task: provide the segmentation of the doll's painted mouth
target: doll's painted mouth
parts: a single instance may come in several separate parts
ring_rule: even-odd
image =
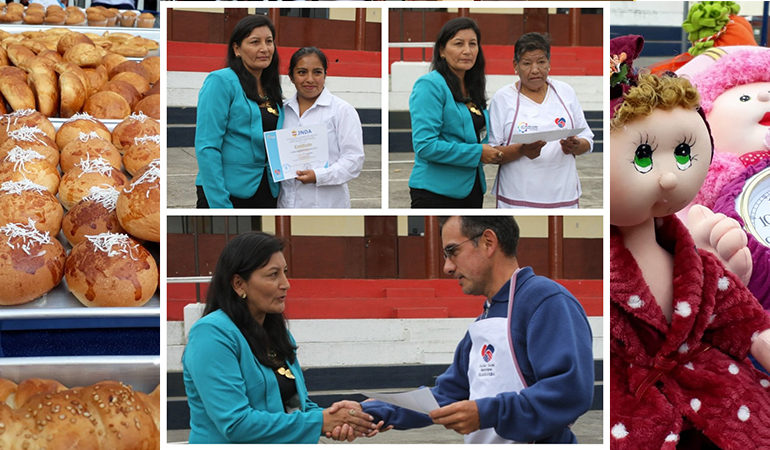
[[[770,127],[770,112],[767,112],[762,118],[759,122],[760,125]]]

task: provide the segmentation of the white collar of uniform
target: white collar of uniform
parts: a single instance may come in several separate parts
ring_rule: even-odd
[[[326,85],[323,90],[312,106],[308,110],[315,108],[317,106],[327,106],[331,105],[332,99],[332,95],[329,91]],[[299,117],[299,109],[297,96],[296,92],[287,103],[287,106],[291,108]]]

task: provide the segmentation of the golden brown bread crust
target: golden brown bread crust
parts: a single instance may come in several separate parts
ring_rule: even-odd
[[[56,238],[47,237],[35,230],[32,223],[25,224],[11,224],[0,227],[0,288],[0,305],[13,305],[26,303],[35,299],[46,293],[59,284],[62,278],[65,260],[65,252],[63,247]],[[21,229],[25,234],[16,232]]]
[[[159,160],[155,160],[138,172],[134,178],[119,194],[116,212],[122,227],[130,234],[138,238],[155,242],[160,242],[160,183]]]
[[[142,306],[153,296],[158,284],[158,268],[151,254],[136,241],[127,235],[102,234],[95,236],[90,236],[84,241],[74,246],[65,264],[65,274],[68,288],[85,306],[115,306],[119,307]]]
[[[129,147],[134,144],[134,138],[149,135],[160,135],[160,125],[158,121],[144,114],[131,114],[114,128],[112,134],[112,143],[123,153]]]
[[[102,91],[110,91],[115,92],[122,96],[126,100],[130,107],[133,107],[142,97],[142,96],[133,85],[125,81],[117,80],[112,80],[105,83],[100,89]]]
[[[20,110],[35,109],[35,99],[33,91],[27,83],[26,78],[26,72],[16,67],[8,66],[0,67],[0,92],[10,106],[12,110],[16,111]]]
[[[118,191],[114,189],[99,189],[102,193],[95,195],[93,189],[90,194],[69,210],[62,220],[62,233],[72,246],[84,241],[86,235],[95,235],[109,232],[114,233],[125,233],[118,220],[115,210],[118,195]]]
[[[57,381],[49,379],[31,378],[24,380],[18,384],[15,396],[15,408],[23,408],[29,400],[37,395],[55,394],[68,388]]]
[[[65,147],[70,142],[79,138],[80,133],[88,134],[94,132],[106,140],[111,140],[111,134],[108,128],[101,122],[88,115],[79,115],[61,125],[55,136],[55,140],[57,145],[60,149]]]
[[[133,112],[136,113],[142,112],[147,115],[157,120],[160,120],[160,94],[154,94],[145,97],[136,104],[133,109]]]
[[[117,381],[103,381],[90,386],[68,389],[64,388],[55,392],[38,392],[27,399],[24,406],[13,408],[0,401],[0,447],[9,450],[43,448],[60,450],[69,449],[112,449],[116,450],[139,449],[158,449],[160,445],[159,418],[159,399],[132,389]],[[39,380],[46,383],[52,380]]]
[[[59,151],[54,141],[43,132],[40,128],[34,127],[23,127],[18,129],[11,131],[4,142],[0,146],[0,160],[4,159],[13,148],[18,147],[24,150],[31,150],[41,154],[51,165],[56,166],[59,164]]]
[[[26,69],[28,73],[29,80],[33,86],[37,101],[38,109],[43,115],[49,117],[58,115],[59,99],[58,78],[54,68],[55,63],[46,57],[36,56],[27,60]]]
[[[109,91],[102,91],[94,94],[87,99],[83,107],[83,112],[87,113],[97,118],[108,119],[122,119],[131,114],[131,108],[128,102],[120,94]]]
[[[95,45],[87,43],[77,43],[68,49],[63,55],[65,61],[68,61],[81,67],[95,67],[100,64],[103,54]]]
[[[60,98],[60,113],[63,118],[68,118],[80,112],[85,102],[87,91],[81,79],[74,73],[69,71],[61,74],[59,78]]]
[[[108,79],[108,75],[105,67],[101,64],[94,68],[85,68],[84,71],[91,87],[97,92],[107,83]]]
[[[126,176],[120,171],[111,167],[105,159],[91,159],[89,164],[83,161],[71,170],[65,173],[61,181],[59,188],[59,200],[67,210],[71,208],[89,194],[91,187],[98,186],[111,186],[116,189],[120,189],[126,184],[127,180]]]
[[[93,131],[91,134],[80,134],[79,138],[72,141],[65,146],[61,151],[60,166],[62,171],[66,173],[75,167],[81,160],[88,159],[93,159],[99,157],[106,159],[112,166],[119,170],[122,170],[122,161],[120,153],[111,142],[107,141]]]
[[[39,127],[50,139],[55,139],[56,133],[55,128],[49,119],[33,109],[27,109],[18,111],[5,115],[0,118],[0,143],[7,139],[7,134],[22,127]]]
[[[132,72],[120,72],[112,76],[110,80],[118,80],[125,81],[133,85],[137,90],[140,94],[144,94],[150,88],[148,80],[144,77],[136,73]]]
[[[160,159],[160,135],[142,136],[135,139],[135,143],[127,148],[123,156],[123,163],[126,169],[132,176],[136,176],[139,171],[155,159]]]
[[[43,186],[54,195],[58,192],[59,185],[61,177],[59,173],[58,168],[52,165],[41,156],[39,159],[30,159],[23,162],[14,161],[12,157],[14,152],[12,150],[0,163],[0,183],[9,181],[18,182],[27,179],[35,183]]]
[[[21,223],[26,222],[28,218],[33,218],[37,229],[43,232],[47,232],[52,236],[57,236],[61,228],[63,214],[63,208],[54,195],[42,186],[31,187],[32,183],[22,182],[3,184],[0,188],[0,227],[9,223]]]
[[[149,56],[145,58],[139,63],[147,70],[148,76],[148,80],[152,83],[158,83],[160,76],[160,56]]]
[[[15,398],[15,393],[17,388],[17,384],[8,379],[0,378],[0,404],[5,403],[12,394]]]

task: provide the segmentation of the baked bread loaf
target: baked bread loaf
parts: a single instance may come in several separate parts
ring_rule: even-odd
[[[67,240],[73,246],[85,240],[85,235],[95,235],[109,232],[114,233],[125,233],[119,222],[115,212],[119,191],[111,187],[104,188],[98,187],[92,187],[88,195],[67,212],[62,221],[61,230]]]
[[[147,71],[149,77],[148,80],[151,83],[157,83],[160,78],[160,56],[149,56],[144,58],[140,63]]]
[[[94,94],[87,99],[83,107],[83,112],[87,113],[95,117],[105,119],[122,119],[131,114],[131,107],[125,99],[117,93],[109,91],[102,91]]]
[[[110,165],[119,170],[122,170],[122,160],[121,155],[117,148],[110,142],[101,137],[94,131],[89,133],[80,133],[78,139],[69,142],[61,151],[60,163],[61,169],[65,173],[71,170],[79,163],[83,160],[96,158],[100,157],[108,161]]]
[[[25,61],[25,68],[28,73],[28,79],[34,88],[34,92],[36,97],[38,110],[44,115],[49,117],[58,115],[59,101],[58,77],[54,69],[55,63],[46,57],[36,56]]]
[[[31,218],[35,223],[36,228],[53,236],[57,236],[61,228],[63,213],[63,208],[54,195],[44,187],[25,179],[17,182],[6,181],[0,185],[0,226],[12,223],[22,223]]]
[[[80,161],[73,169],[65,173],[61,180],[59,188],[59,200],[67,210],[71,208],[89,194],[91,187],[96,186],[111,186],[117,189],[121,188],[126,184],[127,180],[126,176],[120,171],[111,166],[109,162],[102,158],[94,158]]]
[[[108,128],[101,122],[97,120],[92,116],[88,114],[81,113],[73,116],[67,121],[61,125],[55,136],[55,142],[60,149],[65,147],[68,143],[79,138],[81,132],[87,134],[94,132],[103,138],[109,141],[111,140],[111,134]]]
[[[11,450],[34,449],[73,449],[77,448],[122,450],[135,449],[160,449],[159,388],[147,395],[117,381],[103,381],[90,386],[68,389],[56,381],[37,379],[23,380],[15,389],[13,381],[0,379],[0,386],[5,385],[12,402],[0,402],[0,422],[3,426],[0,436],[0,448]]]
[[[61,74],[59,78],[60,98],[60,113],[62,117],[67,118],[72,116],[80,112],[85,102],[87,90],[82,80],[75,73],[67,71]]]
[[[21,127],[8,133],[8,139],[0,145],[0,159],[5,158],[10,150],[16,147],[19,147],[25,150],[32,150],[44,156],[44,158],[54,166],[58,165],[59,161],[59,151],[54,141],[49,137],[38,127]]]
[[[104,233],[97,235],[87,235],[85,240],[74,246],[65,263],[65,275],[68,288],[85,306],[127,307],[144,305],[153,295],[158,285],[158,270],[155,261],[149,252],[136,241],[125,234]]]
[[[157,120],[160,120],[160,94],[154,94],[145,97],[134,105],[133,110],[134,113],[143,113]]]
[[[160,131],[160,125],[158,121],[142,113],[135,113],[130,115],[116,126],[113,130],[112,135],[112,142],[117,149],[124,153],[126,149],[134,143],[135,138],[148,135],[159,135]]]
[[[160,160],[156,159],[139,171],[131,182],[120,193],[117,203],[116,212],[122,227],[130,234],[138,238],[155,242],[160,242]]]
[[[8,66],[0,67],[0,92],[10,106],[12,110],[16,111],[18,110],[35,109],[35,99],[33,91],[27,83],[26,78],[26,72],[16,67]]]
[[[133,85],[125,81],[117,80],[112,80],[105,83],[100,89],[102,91],[111,91],[117,93],[123,97],[131,108],[142,98],[142,96]]]
[[[26,150],[19,147],[14,147],[7,154],[0,163],[0,182],[13,181],[20,181],[27,179],[39,185],[43,186],[55,195],[59,188],[60,177],[58,169],[47,161],[43,155],[32,150]]]
[[[0,305],[15,305],[29,302],[48,292],[60,283],[62,278],[65,260],[65,252],[63,246],[48,233],[43,233],[36,229],[34,220],[28,219],[27,224],[19,223],[6,224],[0,228],[0,296]]]
[[[56,133],[56,129],[49,119],[33,109],[26,109],[3,115],[0,119],[0,143],[4,142],[7,138],[8,133],[17,129],[24,127],[36,127],[42,130],[50,139],[55,139]]]
[[[160,158],[160,135],[149,135],[134,138],[134,144],[127,148],[123,156],[123,163],[126,169],[132,176],[136,176],[139,171],[154,160]]]

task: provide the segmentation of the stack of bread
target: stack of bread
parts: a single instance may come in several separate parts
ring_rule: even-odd
[[[88,386],[69,389],[57,381],[32,378],[24,380],[17,384],[8,379],[0,378],[0,448],[8,450],[37,449],[64,449],[85,448],[121,450],[126,449],[158,449],[160,445],[160,400],[159,387],[149,394],[133,390],[130,386],[116,381],[104,381]]]
[[[132,114],[117,125],[112,133],[102,122],[87,114],[74,115],[56,129],[46,117],[32,109],[0,116],[0,305],[13,305],[32,301],[57,286],[63,275],[72,294],[86,306],[142,306],[154,295],[159,281],[157,263],[143,245],[145,241],[160,242],[160,203],[159,122],[142,114]],[[60,232],[73,248],[64,262],[65,251],[56,239]],[[29,253],[22,250],[31,246],[39,246],[39,250]],[[132,178],[121,169],[131,167]]]
[[[159,49],[156,41],[125,33],[106,32],[102,35],[75,32],[64,28],[51,28],[46,30],[25,32],[14,34],[0,30],[0,113],[29,109],[37,110],[47,117],[70,117],[82,111],[101,119],[123,119],[133,112],[142,112],[156,119],[160,118],[159,86],[160,60],[158,56],[147,56],[149,51]],[[145,58],[139,62],[127,58]]]
[[[100,6],[90,7],[84,10],[75,6],[70,6],[65,9],[58,5],[50,5],[46,7],[39,3],[31,3],[26,7],[19,3],[11,3],[0,6],[0,24],[58,25],[108,27],[130,27],[151,28],[155,26],[155,16],[150,13],[139,13],[135,11],[127,10],[121,11],[117,9]]]

